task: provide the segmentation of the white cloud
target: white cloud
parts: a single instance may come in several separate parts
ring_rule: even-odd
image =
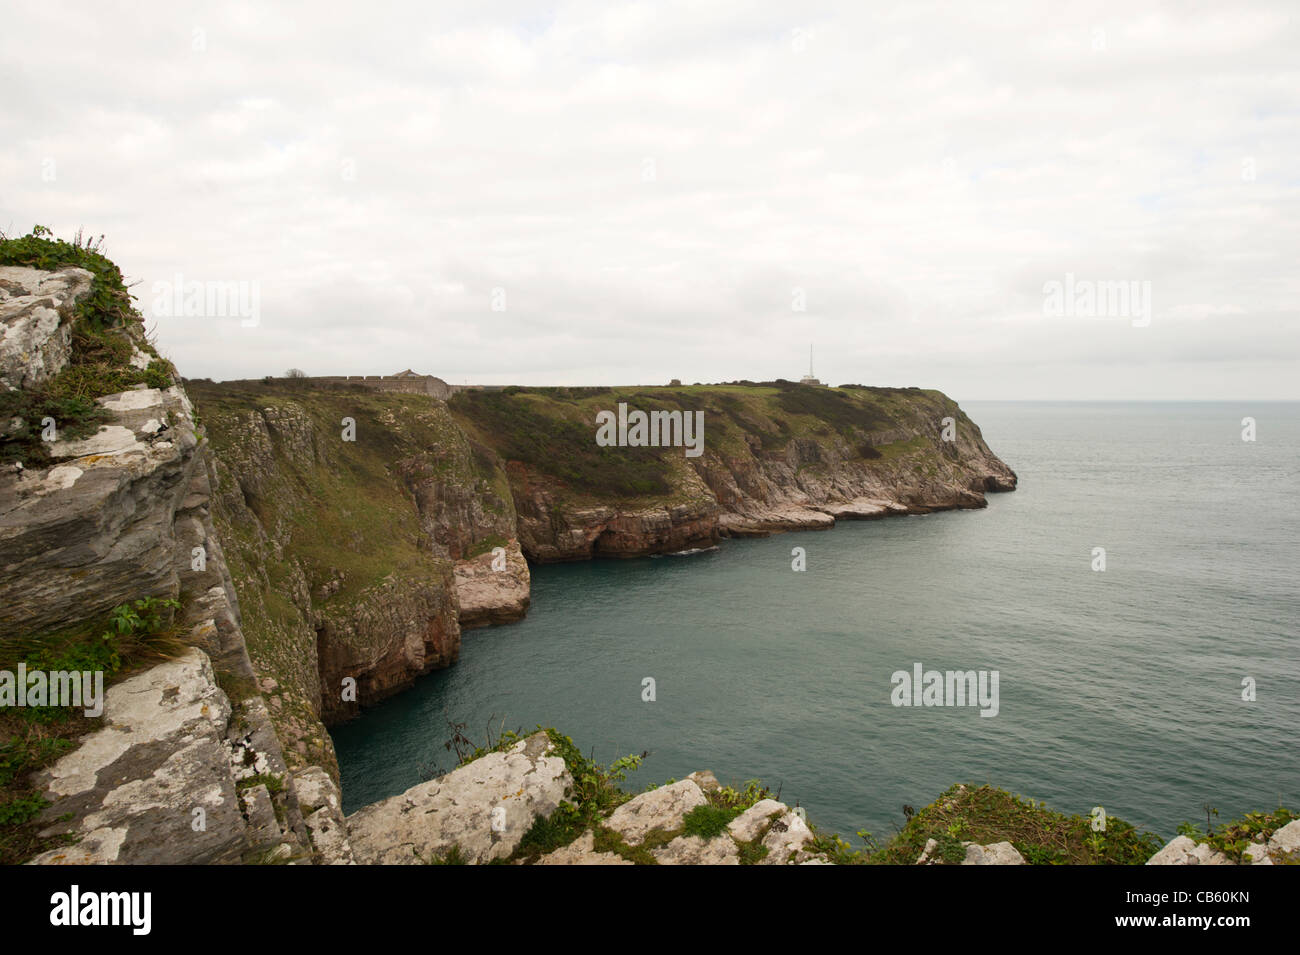
[[[174,277],[259,282],[263,319],[255,329],[228,318],[158,320],[159,343],[189,377],[258,377],[294,365],[315,373],[383,373],[410,366],[457,381],[575,383],[798,377],[814,340],[825,379],[942,388],[958,398],[1300,397],[1297,146],[1297,27],[1286,3],[1223,3],[1151,10],[1115,1],[1067,11],[1022,1],[991,12],[982,6],[585,2],[495,3],[454,11],[413,4],[303,16],[286,6],[149,4],[132,20],[90,7],[73,17],[41,4],[7,11],[0,51],[7,106],[0,116],[0,226],[12,233],[38,223],[108,235],[109,251],[142,287]],[[1041,286],[1070,272],[1087,279],[1150,281],[1155,305],[1151,327],[1045,318]],[[791,288],[805,289],[807,312],[791,311]],[[496,287],[507,290],[507,311],[490,310]]]

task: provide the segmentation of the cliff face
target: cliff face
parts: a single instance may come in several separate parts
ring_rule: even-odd
[[[514,516],[502,473],[476,453],[440,403],[426,397],[277,387],[234,388],[191,383],[215,449],[216,518],[244,607],[248,645],[272,713],[290,747],[291,763],[333,766],[333,758],[320,727],[350,718],[360,709],[408,686],[417,676],[453,663],[459,656],[461,611],[455,569],[496,542],[508,546]],[[507,578],[527,577],[526,565],[519,561]]]
[[[212,521],[208,458],[185,390],[158,368],[148,375],[152,350],[133,318],[94,331],[75,297],[52,303],[60,323],[45,323],[31,345],[47,358],[2,395],[14,407],[70,416],[55,418],[55,440],[33,445],[24,422],[10,423],[6,454],[20,459],[0,471],[0,652],[5,670],[24,660],[92,658],[110,625],[108,611],[143,600],[169,600],[164,635],[174,657],[162,663],[148,655],[130,660],[124,673],[112,674],[101,716],[86,720],[81,739],[64,731],[68,718],[4,712],[3,743],[10,759],[37,752],[23,802],[38,811],[26,820],[32,846],[39,862],[177,862],[246,861],[272,853],[285,857],[310,852],[310,835],[274,728],[260,695],[241,629],[239,606]],[[87,271],[8,268],[8,289],[88,288]],[[96,367],[76,346],[138,359]],[[26,307],[17,295],[0,304],[0,320],[7,326]],[[85,399],[63,397],[70,376]],[[129,390],[97,393],[139,377]]]
[[[504,459],[518,517],[518,537],[529,560],[546,561],[635,556],[709,546],[722,537],[832,527],[836,519],[869,519],[889,515],[986,506],[985,492],[1013,490],[1017,476],[988,449],[977,426],[948,398],[935,390],[866,388],[822,389],[782,383],[773,385],[630,389],[508,389],[504,392],[467,392],[456,396],[449,405],[464,427]],[[704,438],[701,455],[687,458],[682,448],[595,448],[595,416],[620,404],[643,410],[703,412]]]

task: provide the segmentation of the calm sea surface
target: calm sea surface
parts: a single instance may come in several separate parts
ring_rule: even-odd
[[[991,496],[988,509],[840,524],[834,530],[730,541],[703,555],[533,567],[533,608],[520,624],[467,632],[459,663],[335,730],[346,812],[402,791],[455,761],[445,749],[454,720],[479,742],[488,730],[556,726],[604,763],[630,751],[651,753],[627,786],[637,789],[705,767],[730,784],[758,777],[820,825],[848,836],[863,827],[884,838],[902,823],[902,805],[925,806],[956,781],[988,782],[1080,814],[1095,806],[1169,837],[1181,820],[1203,820],[1207,801],[1226,817],[1285,804],[1300,809],[1300,403],[971,403],[965,407],[991,446],[1021,477],[1019,491]],[[977,707],[894,707],[890,675],[917,663],[936,670],[998,670],[998,716],[981,718]],[[1241,441],[1241,419],[1256,418],[1258,441]],[[807,572],[791,571],[791,548],[807,550]],[[656,680],[656,702],[641,701],[644,677]],[[1094,547],[1106,548],[1106,571],[1092,571]],[[1255,680],[1257,701],[1241,700],[1244,677]]]

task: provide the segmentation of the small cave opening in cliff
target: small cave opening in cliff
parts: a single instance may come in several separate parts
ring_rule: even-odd
[[[240,480],[239,486],[243,500],[246,506],[263,526],[267,526],[267,516],[265,504],[261,497],[252,490],[247,482]]]

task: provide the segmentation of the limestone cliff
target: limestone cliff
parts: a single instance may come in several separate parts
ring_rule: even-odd
[[[26,845],[43,862],[250,861],[273,853],[282,858],[310,853],[309,832],[275,731],[260,695],[241,629],[240,609],[211,519],[210,463],[187,396],[145,338],[137,314],[117,308],[121,277],[80,246],[50,243],[35,250],[88,262],[99,271],[7,267],[0,320],[8,331],[32,313],[30,300],[62,288],[44,303],[59,320],[38,325],[25,346],[44,357],[22,377],[6,378],[0,400],[17,413],[3,436],[8,465],[0,475],[0,652],[5,670],[25,661],[92,659],[113,670],[101,718],[70,720],[62,712],[8,711],[2,715],[7,826],[5,853]],[[107,612],[153,602],[168,610],[159,639],[173,659],[161,660],[149,644],[118,647],[127,659],[99,652],[115,631]],[[52,424],[37,431],[26,418]]]
[[[234,388],[191,382],[214,448],[215,516],[245,611],[247,643],[274,718],[289,746],[292,765],[333,765],[332,753],[312,747],[310,740],[327,738],[320,727],[352,717],[359,708],[407,687],[419,675],[455,662],[460,652],[461,606],[457,591],[456,563],[469,564],[494,545],[508,551],[514,515],[502,473],[477,455],[442,403],[424,396],[274,387]],[[526,596],[527,565],[517,559],[502,577],[519,580]],[[509,615],[489,605],[482,614],[508,620]]]
[[[986,505],[985,492],[1014,490],[1017,476],[988,449],[978,428],[951,399],[934,390],[849,387],[829,389],[781,383],[630,389],[507,389],[503,392],[461,392],[449,404],[459,421],[505,462],[518,518],[518,537],[528,559],[540,561],[639,556],[711,545],[721,537],[832,527],[836,519],[861,519]],[[596,448],[594,438],[596,415],[620,405],[645,411],[703,413],[702,453],[688,458],[681,448],[630,447]]]

